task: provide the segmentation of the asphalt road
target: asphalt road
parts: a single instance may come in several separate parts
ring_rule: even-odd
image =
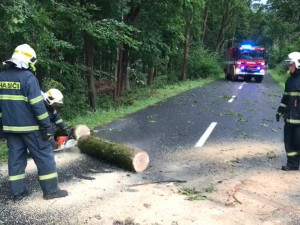
[[[216,122],[217,124],[205,143],[203,147],[208,144],[217,142],[232,141],[240,139],[252,139],[266,141],[281,139],[282,132],[276,132],[282,129],[282,123],[275,122],[275,116],[282,94],[282,89],[267,75],[261,84],[253,82],[246,83],[242,81],[232,82],[224,80],[220,80],[209,84],[202,88],[197,88],[178,95],[160,103],[112,122],[104,127],[96,128],[97,134],[107,139],[133,146],[143,149],[149,152],[151,158],[158,159],[166,151],[170,151],[193,148],[210,125],[211,123]],[[228,102],[234,95],[235,97],[232,102]]]
[[[200,151],[211,144],[216,143],[225,144],[229,141],[247,140],[266,141],[281,141],[283,124],[275,122],[275,114],[281,98],[282,89],[267,75],[262,83],[251,82],[247,83],[242,81],[234,82],[223,80],[216,81],[201,88],[197,88],[178,95],[155,105],[112,122],[103,127],[95,128],[95,134],[110,140],[136,147],[148,151],[151,161],[148,171],[139,175],[144,179],[150,180],[163,178],[159,168],[151,166],[151,162],[158,166],[164,154],[174,151],[184,151],[191,148]],[[67,218],[64,212],[36,212],[29,215],[19,210],[18,205],[11,202],[8,197],[8,187],[6,166],[2,165],[0,169],[0,224],[48,224],[60,218],[63,220]],[[92,171],[119,170],[119,169],[86,155],[78,161],[58,168],[60,182],[65,183],[75,178],[80,179],[89,179],[84,176]],[[31,192],[40,192],[35,173],[30,173],[25,177]],[[216,125],[201,148],[194,147],[212,122]],[[229,102],[230,98],[234,101]]]

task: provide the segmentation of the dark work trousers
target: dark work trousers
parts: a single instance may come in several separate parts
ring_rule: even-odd
[[[47,140],[44,140],[41,131],[35,131],[30,133],[6,133],[7,143],[9,150],[8,168],[9,170],[9,181],[11,193],[13,195],[18,195],[26,190],[26,186],[24,181],[25,175],[25,170],[27,163],[27,149],[29,150],[32,157],[36,165],[38,170],[39,180],[42,190],[44,194],[52,194],[58,191],[58,182],[55,159],[50,144]]]
[[[300,125],[291,124],[289,123],[285,123],[284,128],[284,140],[285,148],[287,155],[287,165],[290,166],[295,167],[299,167],[300,153]]]

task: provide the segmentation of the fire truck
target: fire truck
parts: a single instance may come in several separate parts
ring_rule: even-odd
[[[254,46],[246,44],[235,47],[229,48],[224,52],[224,67],[225,79],[229,79],[235,81],[239,79],[240,77],[247,81],[251,81],[252,78],[254,78],[256,82],[262,82],[263,79],[266,72],[265,58],[266,58],[266,47]]]

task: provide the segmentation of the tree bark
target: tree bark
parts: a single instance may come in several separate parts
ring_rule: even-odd
[[[105,161],[113,164],[121,168],[131,171],[140,172],[144,171],[147,167],[149,163],[149,157],[146,151],[140,151],[136,149],[129,147],[113,142],[96,137],[88,136],[83,137],[79,138],[77,145],[81,152],[101,159]]]
[[[113,100],[116,101],[116,100],[119,95],[118,90],[119,92],[118,85],[118,76],[120,73],[120,49],[121,48],[117,47],[116,52],[116,58],[115,67],[114,84],[114,91]]]
[[[154,80],[154,73],[155,71],[154,67],[151,67],[148,72],[147,81],[147,85],[150,86],[153,84]]]
[[[95,79],[92,73],[93,63],[93,49],[94,45],[93,44],[93,40],[91,36],[85,31],[84,32],[84,47],[85,61],[85,65],[90,68],[86,73],[86,76],[88,84],[88,102],[91,107],[91,108],[95,110],[97,106],[97,99],[95,85]]]
[[[204,43],[204,39],[205,37],[207,24],[209,11],[208,3],[206,3],[204,15],[204,18],[202,26],[202,35],[201,40],[202,44]]]
[[[218,36],[216,44],[216,52],[219,52],[224,42],[225,38],[225,33],[229,24],[229,23],[231,16],[230,14],[233,12],[232,9],[233,0],[228,0],[227,3],[222,19],[221,25]]]
[[[128,84],[129,79],[128,75],[128,67],[130,56],[130,46],[127,44],[123,44],[122,49],[119,54],[120,59],[119,60],[119,65],[120,69],[118,70],[118,74],[116,83],[116,87],[117,89],[115,99],[119,97],[124,95],[126,90],[130,87],[129,82]],[[131,7],[129,13],[124,17],[123,22],[130,25],[134,24],[139,14],[140,10],[140,6],[139,4],[137,5],[131,5]]]
[[[191,19],[191,20],[187,22],[186,27],[185,40],[184,49],[183,66],[182,71],[182,75],[181,79],[184,80],[186,80],[187,76],[187,69],[188,57],[189,51],[190,35],[190,29],[193,22],[193,19]]]

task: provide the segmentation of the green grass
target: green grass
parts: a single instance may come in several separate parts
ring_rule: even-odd
[[[290,75],[287,68],[283,66],[280,64],[278,65],[273,69],[269,70],[269,72],[272,78],[284,89],[285,82],[289,76]]]
[[[160,85],[163,87],[157,88],[144,88],[130,91],[124,98],[120,99],[115,103],[108,106],[106,105],[106,110],[102,110],[100,109],[94,112],[87,111],[84,116],[79,116],[72,120],[66,121],[68,125],[72,125],[85,124],[91,128],[108,123],[111,121],[145,108],[151,105],[153,105],[166,99],[188,90],[198,87],[200,87],[206,84],[215,80],[220,79],[220,77],[214,77],[214,78],[189,81],[182,82],[171,85]],[[7,161],[7,150],[6,141],[0,143],[0,161]],[[112,102],[112,100],[108,100],[108,102]]]

